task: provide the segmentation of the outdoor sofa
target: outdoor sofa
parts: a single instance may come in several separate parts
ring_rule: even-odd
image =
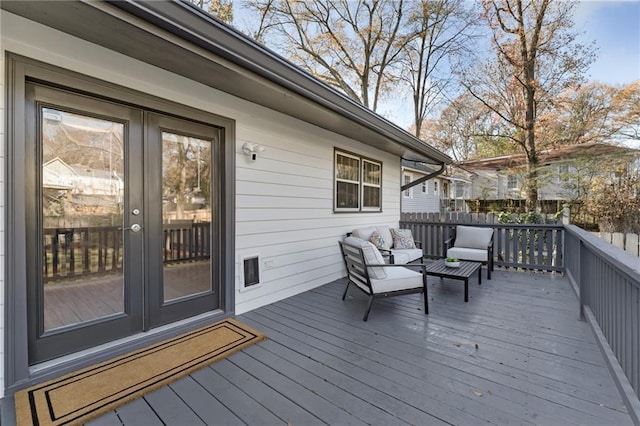
[[[398,229],[387,226],[369,226],[358,228],[347,234],[347,236],[352,236],[362,240],[372,242],[380,252],[388,261],[389,264],[406,264],[417,261],[422,261],[423,254],[421,242],[414,240],[410,230],[406,229]]]

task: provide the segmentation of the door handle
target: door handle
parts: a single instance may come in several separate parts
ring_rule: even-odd
[[[131,231],[136,233],[140,231],[142,228],[143,227],[139,224],[135,223],[130,226],[131,227],[121,228],[121,230],[131,230]]]

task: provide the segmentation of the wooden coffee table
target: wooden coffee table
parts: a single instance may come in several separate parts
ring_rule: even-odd
[[[429,275],[438,277],[455,279],[464,281],[464,301],[468,303],[468,282],[470,277],[478,270],[478,284],[481,285],[481,270],[482,262],[465,261],[460,261],[460,266],[456,268],[448,267],[445,264],[445,259],[440,259],[431,263],[426,266],[426,274]]]

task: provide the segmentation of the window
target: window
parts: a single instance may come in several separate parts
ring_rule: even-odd
[[[411,183],[411,177],[412,176],[404,174],[403,186],[408,184]],[[412,198],[412,190],[411,188],[404,191],[403,194],[405,198]]]
[[[510,190],[514,190],[518,189],[518,180],[516,175],[511,174],[507,176],[507,189]]]
[[[438,186],[439,182],[438,181],[434,181],[434,195],[438,195],[439,193],[439,184]]]
[[[455,185],[455,198],[463,198],[464,196],[464,183],[462,182],[456,182]]]
[[[334,211],[348,212],[369,211],[381,211],[381,190],[382,164],[377,162],[357,155],[335,150],[335,198]]]
[[[427,194],[428,192],[428,181],[426,181],[422,183],[422,192],[423,194]]]
[[[558,165],[558,181],[564,181],[568,180],[569,169],[569,165],[568,164]]]

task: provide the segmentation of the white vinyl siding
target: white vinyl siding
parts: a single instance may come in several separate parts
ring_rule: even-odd
[[[434,180],[431,179],[414,188],[422,188],[413,192],[412,197],[408,198],[403,196],[401,201],[402,205],[402,212],[407,213],[434,213],[440,211],[440,204],[439,197],[433,194],[433,186]],[[423,190],[423,185],[426,185],[427,189],[426,194]],[[422,177],[418,175],[415,179]]]
[[[239,314],[344,277],[344,266],[337,242],[355,228],[372,224],[397,226],[400,218],[400,158],[396,156],[264,107],[257,105],[142,62],[2,11],[2,33],[3,49],[112,83],[235,120],[236,157],[235,234],[235,313]],[[381,212],[334,214],[334,149],[358,153],[364,158],[374,159],[384,166],[379,184],[381,192]],[[240,258],[246,254],[259,254],[263,269],[261,287],[240,292]],[[0,229],[0,308],[4,309],[4,230]],[[255,162],[241,152],[245,142],[259,144],[265,148]],[[5,137],[0,152],[0,168],[4,170]],[[3,171],[0,175],[0,203],[4,198]],[[0,369],[5,364],[1,350]]]

